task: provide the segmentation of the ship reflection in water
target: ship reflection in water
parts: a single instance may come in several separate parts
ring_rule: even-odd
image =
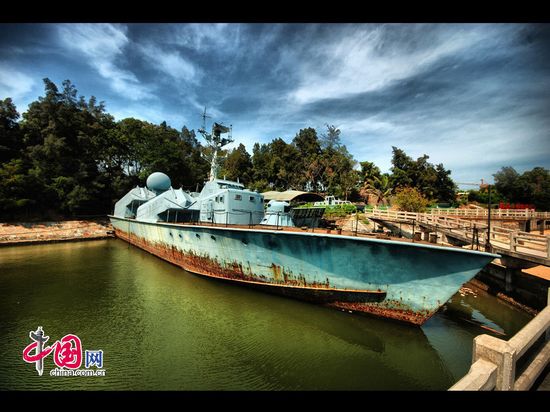
[[[74,389],[121,390],[445,390],[466,373],[470,366],[472,341],[476,335],[491,332],[479,327],[484,324],[510,337],[532,317],[479,291],[474,294],[457,295],[421,327],[413,327],[393,321],[341,311],[198,277],[119,240],[104,240],[87,242],[0,248],[0,323],[3,327],[0,389],[33,390],[70,390]],[[40,324],[54,340],[70,332],[79,336],[84,347],[102,349],[107,376],[92,378],[49,377],[49,371],[55,366],[49,357],[44,360],[44,376],[38,376],[34,368],[22,360],[21,352],[28,343],[29,331],[35,329]]]

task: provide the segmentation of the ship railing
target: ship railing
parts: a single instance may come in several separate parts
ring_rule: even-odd
[[[473,391],[485,390],[517,391],[530,389],[550,362],[550,289],[549,287],[547,306],[514,336],[507,341],[485,334],[477,336],[473,343],[472,364],[468,373],[448,390],[454,391],[464,390]],[[518,377],[518,361],[524,364]]]
[[[251,228],[255,226],[253,222],[258,219],[254,219],[256,216],[261,218],[264,216],[264,212],[260,211],[228,211],[224,210],[222,211],[218,211],[214,210],[211,214],[210,221],[199,221],[199,224],[204,224],[218,226],[223,226],[227,227],[232,224],[229,223],[230,219],[230,216],[237,216],[241,217],[245,216],[246,223],[242,223]]]
[[[264,218],[262,217],[266,214],[262,211],[215,211],[209,212],[209,220],[204,221],[200,220],[200,216],[196,219],[190,220],[184,223],[196,225],[211,226],[219,226],[224,227],[233,226],[233,223],[229,223],[230,219],[230,216],[247,216],[246,223],[242,223],[239,225],[245,225],[250,228],[261,226],[252,222],[259,220],[254,217]],[[277,230],[282,230],[284,226],[279,223],[282,222],[281,216],[289,214],[282,212],[277,212],[277,219],[275,225],[260,225],[264,228],[274,228]]]
[[[233,226],[236,224],[230,222],[230,216],[246,216],[245,221],[235,225],[239,226],[245,225],[251,228],[257,228],[275,230],[283,230],[287,226],[283,224],[283,216],[291,216],[290,212],[267,212],[268,214],[276,216],[275,224],[269,224],[252,223],[262,219],[267,213],[262,211],[245,211],[247,210],[238,211],[214,210],[209,212],[209,219],[205,221],[200,220],[200,215],[193,219],[177,223],[184,224],[189,224],[203,226],[211,226],[226,227]],[[311,230],[313,233],[317,227],[318,219],[310,226],[301,226],[302,230]]]

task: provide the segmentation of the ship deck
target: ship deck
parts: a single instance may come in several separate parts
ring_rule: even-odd
[[[355,231],[321,228],[299,227],[278,226],[264,225],[240,225],[220,223],[202,222],[187,222],[185,223],[170,223],[179,226],[183,226],[187,227],[191,226],[202,227],[206,227],[246,229],[252,229],[277,232],[288,232],[324,234],[328,234],[338,236],[352,236],[362,238],[388,240],[406,243],[410,243],[458,249],[466,249],[461,247],[445,243],[439,244],[432,243],[422,240],[416,240],[403,237],[391,236],[384,233],[372,233],[361,231]]]

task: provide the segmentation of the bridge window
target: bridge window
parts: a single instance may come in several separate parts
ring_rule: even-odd
[[[253,196],[250,196],[250,202],[255,202],[256,200],[257,199]]]
[[[220,202],[223,203],[224,203],[224,196],[220,196]]]
[[[235,200],[241,201],[242,200],[242,196],[240,194],[236,194],[235,196]]]

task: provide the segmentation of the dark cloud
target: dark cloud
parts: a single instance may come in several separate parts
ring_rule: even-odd
[[[522,168],[549,166],[550,101],[550,25],[542,24],[263,24],[112,24],[100,25],[0,24],[0,86],[0,95],[12,94],[20,104],[30,102],[43,93],[41,79],[46,76],[59,83],[66,78],[72,79],[81,94],[97,96],[117,118],[132,116],[155,122],[165,121],[177,128],[186,125],[193,129],[200,125],[200,112],[204,107],[245,136],[248,150],[254,141],[266,141],[279,136],[289,140],[303,127],[323,128],[325,123],[334,124],[341,128],[344,141],[358,160],[374,160],[386,169],[389,165],[392,144],[403,148],[412,155],[430,154],[432,160],[452,168],[454,177],[464,180],[499,168],[509,164]]]

